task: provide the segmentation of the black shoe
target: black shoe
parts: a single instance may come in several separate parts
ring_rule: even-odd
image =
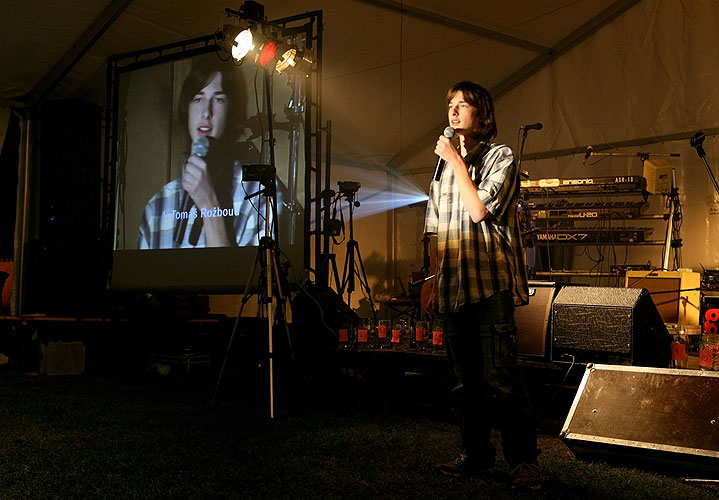
[[[511,475],[512,480],[511,485],[513,489],[527,489],[535,491],[539,491],[542,486],[542,479],[539,467],[536,462],[534,463],[524,463],[520,464],[512,470]]]
[[[452,477],[463,477],[480,475],[484,473],[489,467],[483,465],[474,460],[466,454],[461,454],[457,459],[452,462],[434,465],[433,467],[435,471],[441,475]]]

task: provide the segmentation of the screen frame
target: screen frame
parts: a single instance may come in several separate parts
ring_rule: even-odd
[[[120,80],[122,75],[143,68],[208,54],[220,52],[217,33],[130,53],[113,56],[108,60],[107,75],[107,102],[108,118],[106,128],[104,175],[106,181],[103,196],[103,230],[107,237],[107,253],[111,256],[108,272],[109,289],[118,290],[235,293],[245,289],[245,280],[237,277],[246,275],[253,258],[258,254],[258,246],[217,248],[203,248],[201,258],[223,261],[226,265],[222,271],[197,268],[186,263],[194,257],[187,252],[198,252],[200,249],[169,249],[159,250],[170,267],[177,269],[177,273],[165,275],[164,279],[148,281],[142,276],[153,270],[156,257],[150,255],[148,250],[115,250],[118,225],[117,187]],[[304,216],[296,221],[302,225],[302,241],[294,251],[293,266],[308,269],[310,265],[311,184],[312,138],[317,132],[312,129],[312,116],[313,106],[306,104],[302,112],[304,123],[304,155],[297,160],[304,163],[304,179],[297,179],[296,191],[304,190]],[[312,92],[313,87],[308,83],[305,97],[306,102],[315,102]],[[309,23],[299,30],[311,32],[313,23]],[[318,79],[316,70],[313,79]]]

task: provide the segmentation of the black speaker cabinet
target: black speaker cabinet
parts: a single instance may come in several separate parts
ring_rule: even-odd
[[[654,304],[645,289],[627,288],[569,286],[560,290],[552,306],[552,360],[585,362],[663,367],[669,366],[671,359],[671,338]]]
[[[515,322],[517,326],[517,333],[518,351],[520,356],[547,357],[549,350],[548,336],[550,316],[552,303],[556,294],[556,287],[554,282],[529,281],[529,304],[515,309]]]
[[[675,472],[685,468],[696,475],[699,468],[716,473],[719,467],[719,373],[694,370],[589,364],[585,372],[561,432],[560,437],[578,457],[626,463],[632,466],[644,465],[662,467]]]

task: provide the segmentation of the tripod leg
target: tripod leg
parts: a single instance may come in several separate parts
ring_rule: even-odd
[[[375,305],[372,299],[371,294],[371,290],[369,286],[367,277],[358,244],[356,253],[357,257],[356,262],[358,262],[361,274],[357,273],[360,281],[360,285],[364,290],[370,304],[375,322],[377,315]]]
[[[334,254],[330,254],[331,262],[331,270],[333,273],[335,280],[336,291],[337,290],[341,290],[340,276],[337,267],[336,259]]]
[[[343,271],[342,284],[338,291],[341,298],[344,295],[345,289],[349,289],[348,285],[351,278],[350,257],[352,250],[348,242]]]
[[[235,322],[233,328],[228,345],[221,368],[213,395],[210,405],[210,409],[214,406],[220,385],[227,362],[229,353],[233,343],[235,335],[238,329],[239,323],[243,313],[245,305],[251,294],[250,291],[250,284],[252,283],[258,263],[259,258],[259,254],[256,254],[245,288],[241,302],[241,305]]]
[[[294,358],[293,351],[293,345],[287,321],[287,307],[291,307],[282,288],[278,262],[276,252],[273,251],[272,256],[273,272],[277,288],[278,302],[281,308],[282,318],[287,338],[289,350],[291,358]]]
[[[270,418],[274,419],[274,356],[273,333],[274,311],[274,298],[272,290],[272,250],[267,241],[264,243],[267,245],[264,264],[265,268],[266,291],[265,302],[265,312],[268,322],[268,345],[269,367],[269,387],[270,409]]]

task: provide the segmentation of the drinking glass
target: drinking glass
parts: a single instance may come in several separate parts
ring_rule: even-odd
[[[381,319],[378,324],[377,331],[377,336],[378,338],[377,342],[380,349],[387,349],[391,347],[389,343],[391,332],[392,327],[391,320],[387,319]]]
[[[417,349],[422,352],[427,352],[427,343],[429,335],[429,326],[427,321],[421,320],[415,323],[415,331],[414,337]]]
[[[339,348],[342,349],[351,349],[354,347],[355,337],[355,327],[350,323],[341,323],[338,334]]]
[[[443,323],[438,319],[436,319],[433,324],[432,331],[432,352],[435,353],[441,354],[445,352],[444,337],[444,332]]]
[[[358,324],[357,333],[357,345],[358,349],[368,349],[370,345],[370,331],[372,327],[372,319],[368,318],[362,318]]]

